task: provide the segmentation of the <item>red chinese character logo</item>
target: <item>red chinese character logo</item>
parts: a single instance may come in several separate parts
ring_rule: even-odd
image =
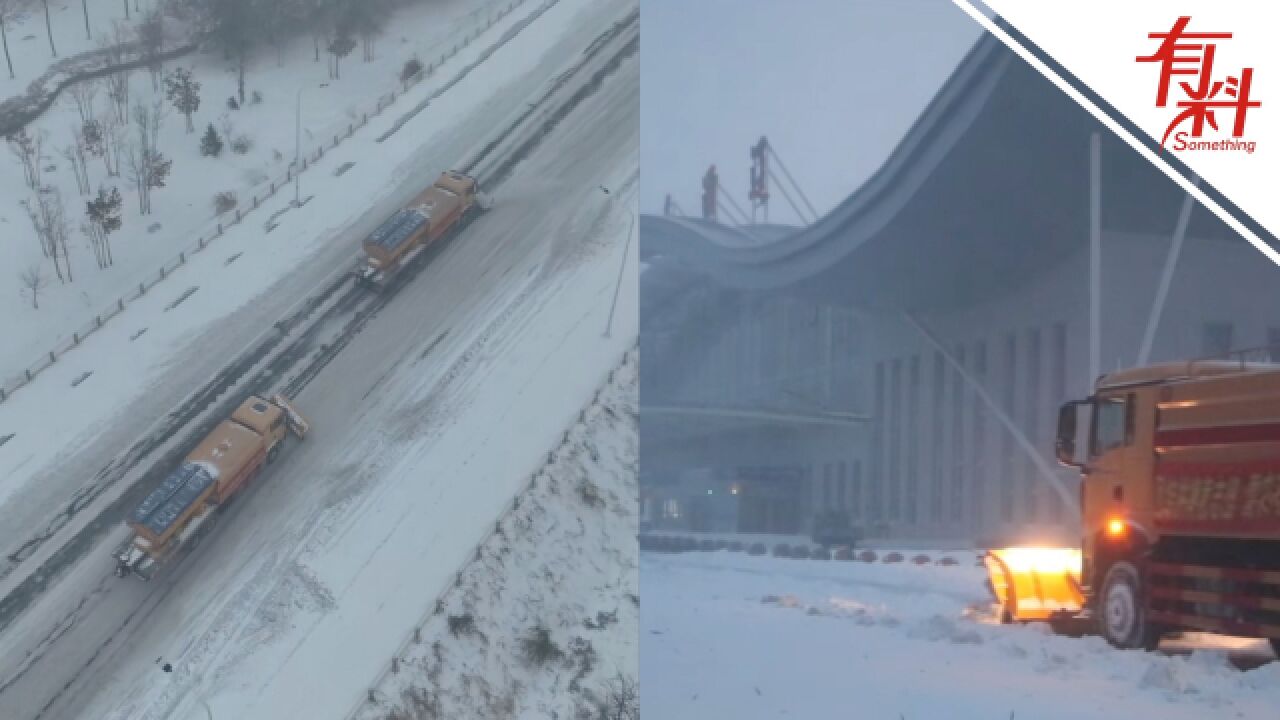
[[[1169,125],[1161,141],[1162,147],[1176,128],[1188,119],[1192,120],[1191,137],[1202,137],[1205,122],[1215,131],[1219,130],[1215,109],[1234,109],[1233,137],[1242,137],[1247,109],[1261,106],[1259,101],[1249,99],[1254,68],[1244,68],[1238,76],[1228,76],[1225,81],[1213,80],[1212,71],[1217,44],[1209,41],[1233,37],[1230,32],[1187,32],[1190,16],[1179,17],[1168,32],[1149,33],[1149,38],[1162,41],[1159,47],[1151,56],[1138,56],[1137,62],[1160,62],[1160,78],[1157,94],[1157,107],[1166,107],[1171,83],[1175,76],[1190,76],[1192,80],[1177,83],[1186,99],[1176,103],[1182,110]]]

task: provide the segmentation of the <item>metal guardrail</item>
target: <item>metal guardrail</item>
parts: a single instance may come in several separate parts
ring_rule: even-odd
[[[231,227],[240,223],[252,212],[294,180],[294,168],[289,168],[284,175],[252,186],[250,205],[244,208],[238,207],[216,216],[202,228],[195,242],[160,267],[159,271],[122,296],[48,351],[18,374],[5,379],[0,377],[0,404],[8,399],[18,390],[32,382],[40,373],[47,369],[122,312],[128,304],[140,298],[186,263],[191,256],[204,250]],[[375,118],[416,85],[435,74],[448,61],[528,0],[508,0],[490,5],[488,18],[441,54],[439,60],[431,60],[417,73],[397,83],[399,87],[378,97],[372,113],[362,113],[360,119],[349,122],[344,130],[339,126],[331,141],[323,143],[303,156],[299,172],[304,171],[360,128],[366,126],[371,118]]]
[[[442,613],[445,599],[456,589],[466,569],[476,558],[476,549],[484,547],[496,534],[506,518],[517,509],[526,493],[535,488],[537,479],[545,474],[550,466],[559,461],[562,450],[570,443],[572,430],[585,422],[588,411],[601,405],[601,396],[614,382],[618,371],[637,361],[639,349],[638,341],[625,351],[619,363],[609,372],[605,381],[598,386],[591,400],[580,410],[576,419],[564,433],[560,443],[549,452],[541,465],[529,475],[529,480],[504,508],[493,525],[476,544],[460,564],[454,574],[455,581],[436,595],[397,649],[394,655],[374,679],[365,694],[359,698],[344,716],[345,720],[354,720],[371,704],[378,702],[378,689],[389,676],[399,672],[403,664],[401,659],[411,647],[423,642],[422,631],[432,618]]]

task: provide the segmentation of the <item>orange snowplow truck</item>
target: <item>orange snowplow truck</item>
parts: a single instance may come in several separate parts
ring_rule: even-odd
[[[1093,397],[1063,405],[1059,415],[1056,446],[1059,461],[1082,471],[1082,544],[1077,588],[1085,614],[1108,641],[1117,647],[1154,649],[1165,632],[1192,630],[1265,638],[1280,652],[1280,365],[1216,360],[1165,364],[1117,372],[1100,377]]]
[[[362,246],[366,256],[353,272],[358,283],[382,290],[399,271],[426,248],[458,225],[477,204],[477,184],[473,178],[456,172],[444,172],[435,183],[421,194],[407,207],[399,211],[366,238]]]
[[[155,490],[151,492],[126,520],[132,535],[115,550],[116,574],[122,578],[132,573],[148,580],[163,566],[194,546],[214,525],[218,511],[224,507],[256,477],[264,465],[274,462],[289,430],[301,439],[309,431],[309,424],[281,394],[267,400],[253,395],[240,405],[230,418],[218,425]]]

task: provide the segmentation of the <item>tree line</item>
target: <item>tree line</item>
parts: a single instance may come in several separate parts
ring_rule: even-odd
[[[67,213],[60,191],[43,180],[42,154],[52,148],[66,159],[85,204],[78,228],[91,246],[97,266],[104,268],[112,265],[111,235],[122,227],[123,198],[114,183],[123,180],[136,191],[139,216],[150,214],[152,189],[164,187],[173,163],[158,148],[158,136],[167,112],[161,96],[183,117],[187,134],[194,131],[193,116],[201,106],[201,85],[187,68],[177,67],[166,73],[161,60],[167,21],[179,21],[216,44],[237,74],[237,94],[227,101],[232,110],[245,103],[245,77],[252,62],[259,60],[268,48],[276,48],[276,63],[283,62],[278,50],[291,40],[310,35],[317,63],[323,51],[328,57],[330,77],[340,77],[340,61],[360,46],[365,61],[373,59],[377,39],[390,12],[414,0],[162,0],[144,10],[133,0],[136,20],[133,28],[118,20],[97,39],[108,65],[123,65],[136,50],[145,60],[156,99],[145,104],[130,95],[130,69],[112,72],[97,80],[76,83],[67,91],[79,114],[70,127],[69,143],[54,149],[47,130],[20,130],[4,139],[21,168],[33,196],[22,202],[45,258],[51,260],[56,278],[66,284],[74,279],[68,243],[73,222]],[[5,38],[6,26],[44,0],[0,0],[0,38]],[[48,280],[36,265],[19,273],[23,289],[37,308],[39,295]],[[222,139],[210,123],[199,144],[202,155],[217,156],[222,150]],[[229,120],[224,119],[223,134],[236,152],[248,152],[248,136],[233,137]],[[93,185],[89,169],[100,161],[105,184]],[[92,32],[85,4],[85,32]],[[105,109],[96,101],[105,95]],[[122,0],[128,14],[130,0]],[[53,50],[52,28],[47,25]]]
[[[126,21],[136,16],[135,33],[145,53],[158,54],[163,43],[165,18],[169,17],[191,21],[197,33],[213,38],[235,64],[239,77],[239,103],[244,103],[244,75],[255,53],[265,47],[276,49],[278,62],[285,42],[303,34],[309,34],[313,40],[316,62],[320,60],[322,50],[329,55],[330,71],[337,78],[341,61],[359,45],[366,61],[372,59],[376,40],[392,10],[414,0],[157,0],[144,10],[137,0],[122,0]],[[49,0],[0,0],[0,39],[10,77],[16,77],[9,47],[9,30],[33,16],[43,18],[51,57],[58,58],[57,44],[50,17]],[[98,28],[100,46],[104,48],[123,39],[122,22],[117,20],[110,28]],[[94,40],[94,29],[90,20],[87,0],[80,0],[87,39]],[[153,71],[153,82],[157,80],[158,71]]]

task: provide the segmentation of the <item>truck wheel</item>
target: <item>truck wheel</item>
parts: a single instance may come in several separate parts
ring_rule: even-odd
[[[1101,633],[1109,643],[1118,648],[1127,649],[1139,648],[1150,651],[1157,647],[1162,633],[1156,626],[1147,621],[1143,598],[1141,575],[1135,564],[1126,561],[1119,561],[1112,565],[1106,574],[1098,600],[1098,623]]]
[[[278,442],[270,448],[267,454],[266,459],[267,463],[270,464],[274,462],[278,456],[280,449],[280,443]]]
[[[1280,659],[1280,638],[1276,638],[1272,637],[1274,638],[1269,638],[1270,645],[1273,651],[1277,658]]]

